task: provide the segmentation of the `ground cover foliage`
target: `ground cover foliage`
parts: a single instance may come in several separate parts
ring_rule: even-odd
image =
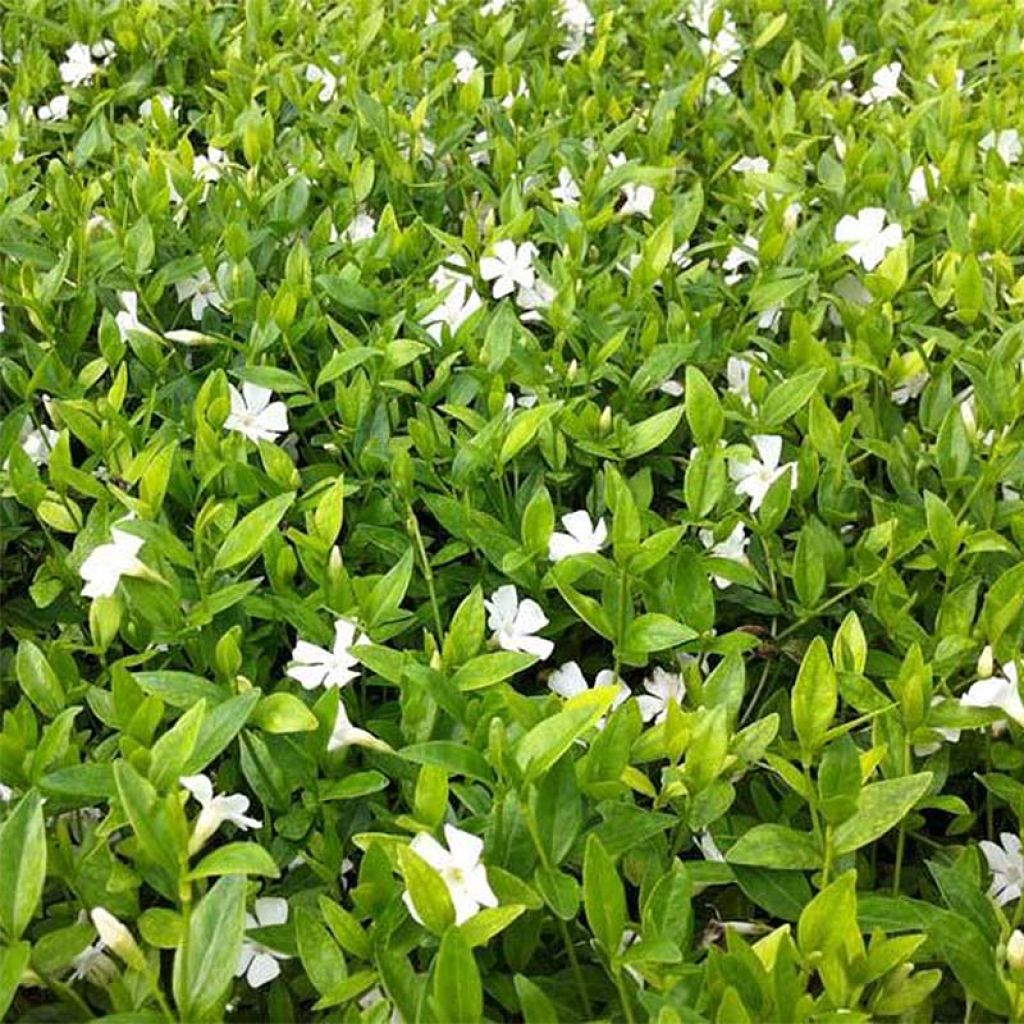
[[[719,0],[360,2],[3,0],[0,28],[0,515],[3,529],[0,784],[0,1006],[10,1020],[683,1021],[1018,1019],[1024,1014],[1023,706],[1018,688],[1024,620],[1024,328],[1022,322],[1024,11],[1005,0]]]

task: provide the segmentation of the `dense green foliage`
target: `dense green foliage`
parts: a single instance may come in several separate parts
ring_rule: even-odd
[[[408,0],[0,0],[0,506],[4,651],[0,665],[0,1008],[11,1020],[682,1021],[1024,1020],[1023,705],[1018,686],[1024,626],[1024,160],[1024,10],[1011,0],[697,0]]]

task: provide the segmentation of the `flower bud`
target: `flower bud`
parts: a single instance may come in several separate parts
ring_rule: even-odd
[[[979,677],[985,679],[989,678],[993,675],[994,667],[994,662],[993,653],[991,645],[986,645],[980,655],[977,664],[977,670]]]
[[[602,435],[606,434],[611,430],[612,424],[612,411],[610,406],[605,406],[600,415],[598,426],[599,433]]]
[[[118,918],[102,907],[95,907],[91,912],[91,919],[104,946],[119,956],[128,966],[141,971],[147,969],[144,956],[129,930]]]
[[[1019,929],[1015,929],[1009,938],[1006,949],[1006,955],[1007,963],[1011,971],[1020,971],[1024,970],[1024,933]]]
[[[566,372],[566,378],[569,383],[573,382],[578,374],[578,363],[577,359],[573,358],[568,365]]]

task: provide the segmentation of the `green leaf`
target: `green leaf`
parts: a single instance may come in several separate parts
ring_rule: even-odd
[[[765,429],[775,428],[787,421],[808,402],[817,390],[826,373],[825,369],[819,367],[805,371],[778,384],[767,396],[761,409],[760,417]]]
[[[486,946],[492,939],[515,921],[527,908],[522,904],[504,904],[496,908],[483,907],[471,918],[458,927],[470,948]]]
[[[661,613],[647,613],[632,620],[626,630],[623,647],[631,651],[646,653],[679,646],[695,638],[698,634],[688,627]]]
[[[583,886],[584,904],[588,925],[609,961],[617,955],[626,921],[625,891],[613,861],[604,849],[597,837],[591,834],[586,841],[583,866]]]
[[[520,652],[500,651],[475,657],[468,661],[457,670],[452,678],[452,684],[461,691],[468,691],[482,689],[496,684],[532,666],[538,660],[535,656]]]
[[[514,985],[525,1024],[554,1024],[560,1020],[559,1013],[540,987],[523,975],[517,973],[514,977]]]
[[[0,923],[8,942],[17,942],[34,916],[42,895],[46,875],[47,851],[41,796],[33,789],[22,797],[0,829],[0,878],[4,879],[0,887]]]
[[[184,773],[184,767],[193,752],[205,714],[206,704],[204,699],[193,706],[180,717],[173,727],[165,732],[153,746],[151,756],[150,779],[158,789],[165,789],[172,786],[176,788],[177,780]]]
[[[791,696],[791,709],[794,727],[806,760],[819,749],[832,722],[838,706],[838,686],[836,676],[829,657],[828,649],[822,637],[817,636],[812,641],[803,658]]]
[[[324,996],[332,994],[343,984],[347,976],[347,967],[342,953],[328,931],[312,912],[301,906],[295,910],[295,931],[299,955],[308,978],[319,993]]]
[[[561,408],[562,402],[552,402],[538,405],[530,409],[518,410],[513,417],[498,456],[499,463],[503,465],[512,459],[530,443],[536,439],[542,425],[549,421]]]
[[[54,717],[65,707],[66,699],[60,681],[40,648],[30,640],[24,639],[19,642],[16,659],[16,669],[18,680],[24,693],[41,712],[48,717]]]
[[[7,1019],[7,1011],[20,985],[25,971],[29,964],[31,953],[31,943],[20,941],[0,948],[0,1018]]]
[[[251,717],[251,723],[266,732],[280,734],[308,731],[315,731],[319,725],[317,718],[301,699],[294,694],[279,692],[267,696],[261,699]]]
[[[270,535],[277,527],[284,515],[294,502],[296,496],[293,491],[271,499],[256,508],[241,519],[230,531],[216,554],[213,566],[215,570],[224,570],[249,560],[261,550]]]
[[[386,574],[376,582],[365,603],[365,616],[367,624],[371,627],[394,618],[406,594],[411,578],[413,563],[413,550],[411,545]]]
[[[259,690],[254,689],[231,698],[207,711],[202,720],[194,746],[180,774],[191,775],[199,773],[230,745],[246,722],[261,695]]]
[[[700,369],[692,365],[686,368],[684,400],[686,417],[695,443],[700,446],[715,444],[722,435],[724,424],[724,416],[717,393]]]
[[[680,404],[653,415],[626,428],[620,451],[623,459],[635,458],[658,447],[673,433],[683,416],[684,407]]]
[[[471,947],[458,927],[448,927],[442,938],[434,964],[432,993],[434,1008],[439,1020],[471,1023],[482,1019],[483,1007],[483,995],[480,976]]]
[[[865,786],[861,792],[856,813],[836,828],[833,834],[833,847],[837,855],[852,852],[873,841],[898,824],[909,812],[930,786],[932,779],[930,771],[899,778],[882,781]]]
[[[173,994],[181,1019],[201,1022],[219,1020],[234,980],[245,932],[245,879],[236,875],[219,879],[193,910],[189,923],[187,935],[175,953],[173,976]]]
[[[352,799],[363,797],[387,788],[389,784],[389,779],[379,771],[373,770],[356,772],[339,779],[321,782],[318,793],[321,802]]]
[[[822,855],[816,841],[812,835],[794,830],[786,826],[770,823],[764,823],[754,827],[742,835],[726,854],[726,862],[734,864],[771,868],[778,870],[813,870],[821,867]]]
[[[231,875],[255,875],[273,878],[279,877],[280,872],[273,858],[263,847],[256,843],[244,842],[234,842],[221,847],[204,857],[189,873],[188,878],[192,880],[208,877]]]

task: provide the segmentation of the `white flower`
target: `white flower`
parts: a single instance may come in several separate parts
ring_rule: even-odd
[[[470,316],[483,306],[483,302],[473,286],[472,279],[465,271],[465,262],[461,255],[456,254],[447,259],[450,266],[440,265],[429,280],[437,293],[443,293],[442,301],[427,313],[420,322],[435,341],[441,343],[443,328],[446,324],[453,335]]]
[[[515,103],[517,99],[528,96],[529,92],[525,80],[520,78],[517,88],[513,91],[508,92],[502,99],[501,104],[504,109],[510,109]]]
[[[59,71],[61,79],[66,85],[77,86],[90,83],[94,74],[98,70],[98,66],[93,60],[89,46],[77,41],[66,50],[66,60],[59,65]]]
[[[690,248],[690,244],[687,240],[674,249],[671,254],[671,261],[673,265],[680,269],[685,269],[692,265],[692,258],[688,255]]]
[[[92,55],[97,58],[102,60],[104,65],[108,64],[113,60],[116,55],[116,44],[108,38],[105,38],[92,45],[91,50]]]
[[[654,720],[656,724],[664,721],[667,716],[669,703],[681,704],[686,692],[685,684],[680,674],[669,672],[657,665],[653,671],[651,678],[647,678],[642,682],[646,693],[636,698],[643,722]]]
[[[334,98],[338,83],[337,77],[329,70],[311,63],[306,65],[305,72],[305,78],[307,82],[320,84],[318,99],[324,103],[328,103]]]
[[[734,285],[742,279],[744,266],[757,267],[759,260],[759,242],[757,238],[747,233],[740,245],[735,245],[730,249],[722,263],[722,268],[726,273],[723,281],[728,285]]]
[[[743,156],[735,161],[731,168],[734,172],[741,173],[752,173],[767,174],[770,170],[770,166],[769,161],[765,158],[760,156],[754,157]]]
[[[1024,704],[1021,700],[1017,666],[1013,661],[1003,664],[1000,674],[996,674],[977,680],[960,699],[960,703],[965,707],[998,708],[1024,728]]]
[[[522,322],[536,322],[542,320],[541,311],[549,307],[557,295],[556,289],[542,278],[536,277],[533,287],[526,287],[520,286],[516,294],[515,300],[518,307],[525,311],[521,316]]]
[[[1015,164],[1020,160],[1022,153],[1022,145],[1018,129],[1005,129],[997,132],[993,130],[989,132],[980,140],[979,145],[981,152],[985,154],[994,149],[1007,166]]]
[[[104,951],[106,947],[105,943],[101,940],[87,946],[72,959],[71,964],[73,970],[69,980],[73,982],[77,980],[87,980],[102,986],[107,984],[113,979],[117,972],[116,964]]]
[[[623,215],[634,215],[646,218],[650,217],[652,206],[656,195],[654,190],[650,185],[627,183],[622,186],[622,193],[624,200],[619,212]]]
[[[480,7],[480,14],[485,17],[490,16],[495,16],[501,13],[511,0],[489,0]]]
[[[955,743],[959,741],[962,732],[959,728],[943,727],[934,727],[930,730],[940,736],[939,740],[923,743],[916,743],[913,747],[914,754],[919,757],[926,757],[938,751],[942,747],[942,742]],[[945,702],[941,695],[933,695],[929,706],[934,707]]]
[[[484,604],[489,613],[488,626],[493,632],[493,638],[502,649],[532,654],[542,660],[550,656],[554,648],[553,641],[534,635],[550,622],[538,604],[528,597],[520,603],[515,585],[505,585],[498,588]]]
[[[41,105],[36,111],[36,115],[40,121],[63,121],[68,118],[69,112],[70,98],[65,94],[58,94],[51,99],[48,104]]]
[[[550,191],[552,198],[566,206],[576,206],[581,196],[581,192],[572,174],[568,168],[563,167],[558,172],[558,186]]]
[[[841,58],[845,64],[851,64],[857,57],[857,51],[855,46],[851,43],[847,41],[842,43],[838,46],[838,51]]]
[[[59,437],[59,432],[45,425],[33,429],[31,417],[26,416],[19,437],[19,443],[25,454],[36,467],[48,465],[50,454]],[[5,462],[4,466],[5,470],[9,464]]]
[[[789,474],[792,488],[797,486],[796,464],[792,462],[780,465],[782,446],[782,438],[776,435],[754,435],[751,439],[758,454],[758,458],[730,460],[729,471],[730,478],[736,483],[736,493],[750,497],[750,513],[756,512],[773,483],[782,476]]]
[[[740,355],[730,355],[725,365],[725,378],[728,382],[728,390],[730,394],[735,394],[746,407],[754,403],[751,394],[751,372],[754,368],[753,360],[744,358]]]
[[[454,55],[453,62],[456,68],[455,80],[460,83],[465,83],[469,82],[473,72],[479,65],[477,60],[467,49],[461,49]]]
[[[480,261],[480,273],[484,280],[493,281],[492,294],[494,298],[499,299],[513,292],[517,286],[525,288],[532,288],[535,281],[533,261],[537,253],[536,246],[530,242],[525,242],[518,246],[511,239],[503,239],[494,244],[491,255],[482,257]]]
[[[169,119],[176,119],[179,113],[179,109],[171,95],[164,93],[160,93],[154,97],[143,100],[139,107],[139,113],[142,118],[151,118],[154,107],[154,103],[161,108]]]
[[[847,154],[847,145],[845,140],[841,135],[837,134],[833,136],[833,144],[840,161],[844,161]]]
[[[99,937],[101,945],[115,953],[130,966],[136,969],[145,966],[145,959],[131,932],[117,917],[100,905],[90,910],[90,917]]]
[[[559,15],[560,24],[567,33],[562,47],[557,56],[564,61],[571,60],[583,50],[587,36],[593,32],[595,23],[589,8],[583,0],[562,0]]]
[[[758,317],[757,322],[758,327],[764,330],[777,331],[781,320],[783,310],[781,306],[771,306],[761,312]]]
[[[1024,858],[1021,851],[1021,838],[1013,833],[1001,832],[999,844],[983,839],[979,844],[992,874],[992,882],[988,893],[1001,906],[1020,898],[1024,882]]]
[[[701,529],[698,534],[700,541],[711,556],[736,562],[740,564],[747,564],[746,549],[750,542],[750,538],[746,535],[746,528],[743,522],[738,522],[726,538],[716,543],[713,530],[707,529]],[[731,586],[732,581],[723,577],[715,575],[711,577],[718,588],[723,589]]]
[[[571,660],[552,672],[547,684],[551,691],[567,700],[588,691],[590,688],[577,662]],[[596,675],[593,687],[616,686],[616,674],[613,670],[603,669]],[[623,681],[618,680],[618,689],[611,705],[611,711],[618,707],[631,696],[631,690]],[[607,720],[603,716],[596,724],[597,729],[603,729]]]
[[[872,76],[872,86],[860,97],[859,102],[865,105],[873,105],[898,96],[900,94],[899,83],[902,67],[901,62],[895,61],[878,69]]]
[[[303,640],[298,640],[292,654],[293,663],[285,673],[308,690],[319,687],[340,688],[359,676],[356,667],[360,662],[350,654],[350,649],[358,644],[367,642],[365,637],[359,635],[357,624],[341,617],[335,621],[335,639],[331,651]]]
[[[891,391],[891,399],[897,405],[903,406],[912,399],[916,399],[922,392],[930,379],[929,371],[923,371],[906,377]]]
[[[290,959],[287,955],[276,952],[260,943],[246,938],[243,943],[235,973],[238,978],[244,974],[250,987],[258,988],[279,976],[280,972],[279,960]],[[277,897],[261,897],[254,902],[254,915],[246,914],[246,930],[282,925],[287,921],[289,908],[287,900]]]
[[[929,178],[932,183],[932,187],[937,188],[939,183],[939,169],[933,164],[928,164],[927,168],[923,165],[918,166],[912,171],[908,183],[908,192],[913,206],[918,206],[929,199]]]
[[[455,924],[460,925],[474,916],[481,907],[498,907],[498,900],[490,886],[485,868],[481,861],[483,841],[478,837],[446,823],[444,830],[448,850],[427,833],[419,833],[410,844],[410,848],[440,875],[448,890],[455,913]],[[422,923],[413,904],[410,894],[406,890],[403,899],[413,918]]]
[[[225,429],[241,433],[254,442],[262,440],[274,442],[280,434],[288,431],[287,408],[283,402],[271,402],[272,390],[249,382],[243,382],[241,394],[235,386],[229,384],[230,404],[231,411],[224,423]]]
[[[123,291],[118,293],[118,298],[122,308],[115,316],[115,322],[118,328],[122,341],[127,341],[128,332],[132,330],[152,333],[149,328],[141,323],[138,317],[138,297],[135,291]]]
[[[507,412],[513,412],[516,407],[528,409],[534,407],[537,403],[538,397],[535,393],[524,387],[521,394],[518,396],[510,389],[505,395],[503,402],[503,409]]]
[[[251,800],[243,794],[215,795],[211,780],[204,774],[180,777],[179,782],[201,805],[201,810],[194,827],[189,849],[191,854],[200,849],[225,821],[232,823],[242,830],[261,828],[262,822],[246,815]]]
[[[223,171],[229,164],[225,152],[215,146],[208,146],[207,154],[195,156],[193,163],[193,178],[208,183],[212,183],[220,180]]]
[[[684,386],[682,382],[674,379],[667,379],[657,386],[660,392],[676,398],[681,398],[684,393]]]
[[[355,244],[372,238],[376,230],[376,222],[372,215],[361,209],[344,230],[341,237],[350,244]]]
[[[798,225],[799,219],[803,211],[803,206],[799,201],[795,201],[788,204],[783,213],[783,227],[790,232],[794,231]]]
[[[897,224],[886,225],[886,211],[879,207],[864,207],[854,216],[846,215],[837,223],[834,236],[836,242],[850,245],[846,253],[850,258],[859,263],[868,271],[874,270],[882,261],[889,250],[899,245],[903,239],[902,228]]]
[[[81,592],[83,596],[93,598],[101,596],[113,596],[122,575],[138,576],[147,574],[149,570],[136,556],[144,543],[144,539],[119,530],[115,524],[111,531],[112,542],[99,545],[92,550],[81,566],[79,571],[85,584]]]
[[[724,863],[725,859],[713,836],[709,831],[705,829],[696,836],[694,840],[704,859],[708,861]]]
[[[473,140],[480,148],[475,149],[470,151],[469,156],[470,161],[473,166],[478,167],[489,163],[489,154],[486,148],[489,136],[486,130],[482,130],[473,135]]]
[[[331,735],[328,740],[327,747],[328,752],[333,752],[349,746],[362,746],[370,748],[387,750],[391,748],[388,744],[368,731],[354,725],[349,718],[343,701],[339,699],[337,712]]]
[[[178,301],[182,302],[190,300],[191,315],[196,322],[201,321],[205,310],[209,307],[224,312],[224,301],[217,286],[206,269],[202,268],[196,275],[177,281],[175,285]]]
[[[11,801],[14,796],[14,792],[12,788],[0,782],[0,802],[7,803]]]
[[[607,541],[607,526],[601,517],[594,526],[587,511],[581,510],[566,514],[560,518],[567,532],[553,532],[549,539],[549,557],[551,561],[558,562],[570,556],[586,553],[597,553]]]

